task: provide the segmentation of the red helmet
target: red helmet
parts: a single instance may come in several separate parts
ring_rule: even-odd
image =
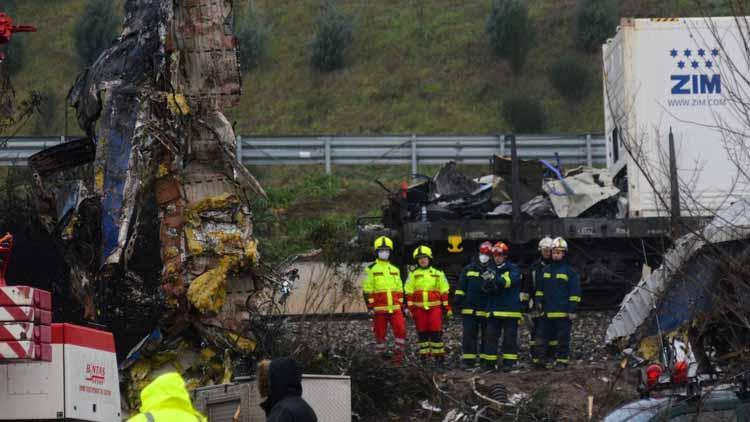
[[[479,249],[479,253],[482,254],[490,255],[492,252],[493,247],[491,243],[492,242],[486,241],[480,245]]]
[[[507,255],[509,251],[509,247],[504,243],[502,242],[498,242],[493,245],[492,250],[492,254],[495,255]]]

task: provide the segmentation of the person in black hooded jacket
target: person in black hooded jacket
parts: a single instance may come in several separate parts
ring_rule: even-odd
[[[317,422],[317,417],[314,411],[302,397],[302,370],[298,363],[291,358],[279,358],[271,361],[265,360],[258,364],[258,384],[260,395],[267,399],[260,404],[266,414],[266,422]]]

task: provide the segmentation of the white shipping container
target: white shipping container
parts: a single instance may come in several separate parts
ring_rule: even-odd
[[[709,215],[717,209],[726,207],[736,198],[750,193],[746,179],[738,176],[739,167],[748,164],[735,148],[744,148],[750,123],[741,103],[750,103],[749,58],[743,40],[748,41],[747,29],[733,17],[711,18],[622,19],[615,36],[603,46],[605,123],[608,167],[614,175],[626,169],[628,177],[629,217],[664,216],[668,214],[669,198],[668,135],[671,128],[674,134],[683,213]],[[657,193],[666,201],[666,207],[659,199]],[[651,187],[648,175],[656,188]]]

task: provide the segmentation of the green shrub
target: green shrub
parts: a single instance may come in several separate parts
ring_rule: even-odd
[[[252,4],[246,8],[244,12],[237,20],[235,34],[239,42],[239,53],[240,67],[243,72],[251,70],[258,66],[267,53],[267,40],[269,31],[268,27],[259,15],[255,7]]]
[[[597,51],[606,39],[614,34],[618,21],[618,16],[616,4],[614,0],[578,0],[576,7],[576,42],[579,49],[586,52],[593,52]]]
[[[342,68],[344,65],[344,60],[345,52],[351,44],[353,40],[353,18],[341,12],[334,1],[330,0],[324,3],[320,14],[316,17],[315,24],[315,36],[311,45],[312,53],[311,60],[313,66],[322,71],[326,72]]]
[[[114,3],[110,0],[87,0],[84,10],[84,14],[80,16],[76,23],[74,33],[74,38],[75,46],[80,62],[84,66],[90,66],[105,49],[109,47],[117,36],[120,23],[120,18],[115,14]]]
[[[538,133],[542,132],[544,128],[545,118],[544,111],[540,101],[534,98],[515,94],[512,94],[504,99],[502,113],[503,117],[515,133]]]
[[[587,95],[590,88],[590,78],[589,71],[585,64],[578,57],[567,55],[560,58],[550,67],[548,76],[555,89],[565,98],[570,101],[580,101]]]
[[[509,61],[514,72],[518,73],[522,68],[534,40],[534,32],[525,2],[521,0],[493,0],[491,11],[486,23],[486,30],[489,36],[491,45],[496,55]]]

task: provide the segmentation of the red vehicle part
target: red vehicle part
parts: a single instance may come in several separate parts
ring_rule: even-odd
[[[4,13],[0,13],[0,45],[8,43],[11,40],[13,33],[28,32],[36,32],[36,27],[29,25],[13,25],[13,21],[11,17]],[[4,52],[0,51],[0,62],[2,62],[5,58]]]
[[[13,25],[13,21],[11,17],[4,13],[0,13],[0,44],[4,44],[10,41],[13,33],[28,32],[36,32],[36,27],[29,25]]]
[[[688,364],[684,361],[678,361],[675,366],[671,374],[671,382],[675,384],[682,384],[687,382],[688,378]]]
[[[659,364],[651,364],[646,370],[646,384],[648,387],[652,387],[658,383],[659,379],[663,372],[663,367]]]

